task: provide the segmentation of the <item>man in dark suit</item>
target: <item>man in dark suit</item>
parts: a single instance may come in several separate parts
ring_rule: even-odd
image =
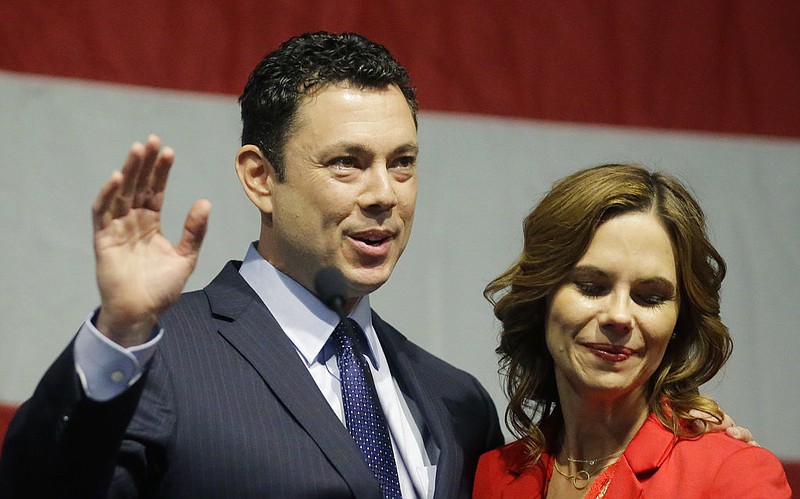
[[[365,461],[368,451],[351,435],[336,341],[329,340],[343,314],[356,322],[366,342],[357,350],[378,399],[383,423],[390,436],[391,480],[404,497],[469,498],[478,455],[503,443],[495,407],[478,381],[411,343],[370,309],[369,294],[386,282],[407,243],[412,226],[417,190],[417,102],[406,72],[383,47],[358,36],[317,33],[290,39],[256,66],[240,99],[244,132],[235,168],[247,196],[261,212],[260,235],[241,262],[229,262],[205,290],[180,294],[196,262],[211,208],[203,199],[192,206],[177,246],[161,235],[159,217],[173,152],[153,136],[132,146],[121,172],[112,174],[93,205],[94,240],[101,305],[45,375],[31,400],[22,406],[10,428],[0,464],[0,495],[14,497],[265,497],[374,498],[392,494]],[[342,304],[334,310],[321,301],[314,277],[332,266],[343,276],[335,291]]]

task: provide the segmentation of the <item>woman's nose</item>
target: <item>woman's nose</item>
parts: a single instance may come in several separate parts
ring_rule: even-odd
[[[632,302],[627,293],[613,293],[608,295],[601,321],[604,326],[612,329],[618,332],[626,333],[633,328]]]

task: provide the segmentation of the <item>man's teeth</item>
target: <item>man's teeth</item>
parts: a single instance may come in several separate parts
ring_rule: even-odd
[[[380,245],[385,239],[386,238],[374,238],[362,237],[358,237],[357,239],[369,245],[374,246]]]

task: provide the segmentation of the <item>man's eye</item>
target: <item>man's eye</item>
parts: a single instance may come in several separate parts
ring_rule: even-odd
[[[356,167],[356,162],[354,158],[350,157],[339,157],[329,162],[329,166],[333,168],[343,169],[347,169]]]
[[[394,166],[400,168],[413,168],[416,164],[416,157],[412,156],[405,156],[400,158],[395,162]]]

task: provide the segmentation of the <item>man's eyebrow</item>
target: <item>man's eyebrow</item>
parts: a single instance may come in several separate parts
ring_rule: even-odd
[[[408,143],[397,147],[394,151],[394,154],[409,153],[417,155],[419,151],[419,147],[417,143]]]
[[[371,148],[359,143],[347,142],[336,142],[327,147],[328,150],[341,150],[351,154],[373,153],[374,152]],[[419,148],[418,143],[410,142],[397,146],[392,152],[393,155],[407,153],[418,154]]]

